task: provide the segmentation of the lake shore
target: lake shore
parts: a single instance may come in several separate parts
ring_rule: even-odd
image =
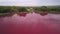
[[[16,13],[12,12],[14,13],[0,13],[0,15],[11,14],[16,14],[27,13],[34,13],[32,12],[14,12]],[[60,14],[60,12],[54,12],[50,11],[52,12],[34,12],[37,13],[43,13],[54,14]]]

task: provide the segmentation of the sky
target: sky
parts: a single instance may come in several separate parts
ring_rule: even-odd
[[[0,6],[49,6],[56,5],[60,5],[60,0],[0,0]]]

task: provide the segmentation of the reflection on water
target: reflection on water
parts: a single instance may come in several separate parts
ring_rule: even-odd
[[[3,15],[4,17],[1,18],[1,15],[0,18],[0,34],[60,34],[60,14],[47,14],[49,15],[45,14],[45,16],[42,16],[42,14],[35,13],[33,12],[34,13],[30,13],[26,14],[28,13],[19,14],[15,14]],[[23,16],[25,17],[20,17]]]
[[[40,13],[41,16],[43,16],[47,15],[47,13]]]
[[[24,18],[27,14],[28,13],[21,13],[17,15],[24,16]]]
[[[15,14],[7,14],[3,15],[0,15],[0,17],[10,17],[14,15]]]
[[[0,15],[0,17],[10,17],[14,15],[15,14],[7,14],[3,15]],[[25,17],[28,13],[19,13],[21,14],[17,14],[17,15]],[[44,16],[48,14],[46,13],[37,13],[40,14],[42,16]],[[35,12],[31,13],[32,14]]]

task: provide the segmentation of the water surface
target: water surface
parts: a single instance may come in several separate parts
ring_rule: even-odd
[[[0,34],[60,34],[60,14],[51,14],[43,15],[36,13],[29,13],[27,14],[11,14],[0,16]]]

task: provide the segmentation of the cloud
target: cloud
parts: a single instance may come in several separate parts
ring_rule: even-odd
[[[17,5],[20,6],[18,5],[23,6],[38,6],[38,4],[36,0],[23,0],[25,1],[21,0],[12,0],[8,1],[4,1],[0,2],[0,5]]]
[[[60,5],[60,0],[0,0],[0,5],[7,6],[5,5],[9,6],[13,5],[18,6],[36,6],[49,5]]]

